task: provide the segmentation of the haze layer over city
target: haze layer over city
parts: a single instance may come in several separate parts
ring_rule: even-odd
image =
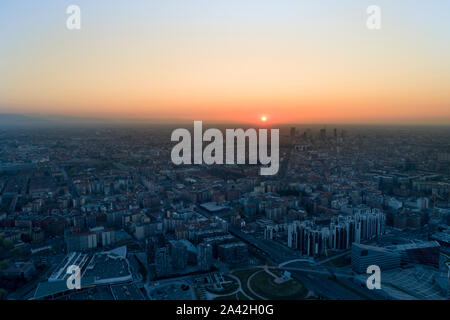
[[[0,12],[0,299],[17,300],[449,300],[450,294],[450,43],[449,3],[445,1],[339,1],[180,1],[57,1],[5,0]]]

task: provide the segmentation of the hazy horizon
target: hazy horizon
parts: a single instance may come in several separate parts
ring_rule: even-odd
[[[76,1],[81,10],[81,30],[67,30],[66,25],[66,9],[73,1],[17,1],[7,0],[2,2],[0,13],[0,50],[2,54],[0,61],[0,113],[36,114],[134,121],[188,121],[199,120],[220,122],[259,123],[262,116],[266,116],[268,125],[295,123],[450,125],[450,2],[441,0],[427,1],[408,0],[400,2],[380,0],[376,3],[382,10],[382,30],[369,30],[366,26],[368,1],[337,1],[325,0],[316,2],[255,0],[183,1],[179,0],[151,1]]]
[[[123,118],[101,117],[77,116],[52,114],[14,113],[0,113],[0,125],[10,124],[10,127],[21,126],[48,125],[63,125],[67,124],[78,125],[145,125],[153,125],[172,126],[183,125],[188,127],[192,126],[194,121],[203,121],[205,126],[209,126],[213,125],[220,126],[232,125],[237,126],[244,126],[248,127],[252,126],[263,127],[285,127],[296,126],[305,127],[332,128],[337,127],[341,128],[348,127],[401,127],[449,127],[449,123],[375,123],[342,123],[324,122],[320,123],[296,122],[270,123],[261,123],[227,120],[210,120],[194,119],[172,118],[161,119],[153,118]],[[13,122],[9,123],[11,119]]]

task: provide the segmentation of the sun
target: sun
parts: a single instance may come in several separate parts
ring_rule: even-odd
[[[267,120],[267,116],[262,116],[261,119],[261,121],[266,122]]]

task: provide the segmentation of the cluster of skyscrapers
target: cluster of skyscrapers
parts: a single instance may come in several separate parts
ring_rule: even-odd
[[[359,243],[364,240],[373,239],[384,233],[385,219],[384,213],[377,209],[373,209],[363,212],[358,212],[350,216],[339,216],[328,226],[322,226],[316,225],[312,220],[304,221],[295,221],[287,226],[287,243],[289,247],[301,251],[302,255],[313,256],[318,256],[326,254],[326,249],[344,250],[350,248],[353,242]]]

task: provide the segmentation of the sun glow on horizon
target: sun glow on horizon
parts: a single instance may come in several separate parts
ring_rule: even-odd
[[[201,119],[206,121],[247,123],[257,126],[271,126],[284,123],[379,123],[421,123],[450,124],[450,45],[444,39],[450,39],[450,21],[444,13],[450,12],[450,2],[442,0],[416,2],[411,6],[398,2],[380,0],[379,4],[390,19],[381,30],[368,30],[366,24],[366,6],[352,1],[337,2],[330,0],[312,2],[287,0],[275,1],[264,0],[170,1],[145,0],[109,1],[106,7],[102,0],[80,1],[82,26],[80,30],[68,30],[65,21],[65,6],[56,1],[41,0],[30,15],[28,8],[34,0],[6,0],[0,11],[0,71],[0,113],[13,113],[120,119],[148,119],[166,121]]]

